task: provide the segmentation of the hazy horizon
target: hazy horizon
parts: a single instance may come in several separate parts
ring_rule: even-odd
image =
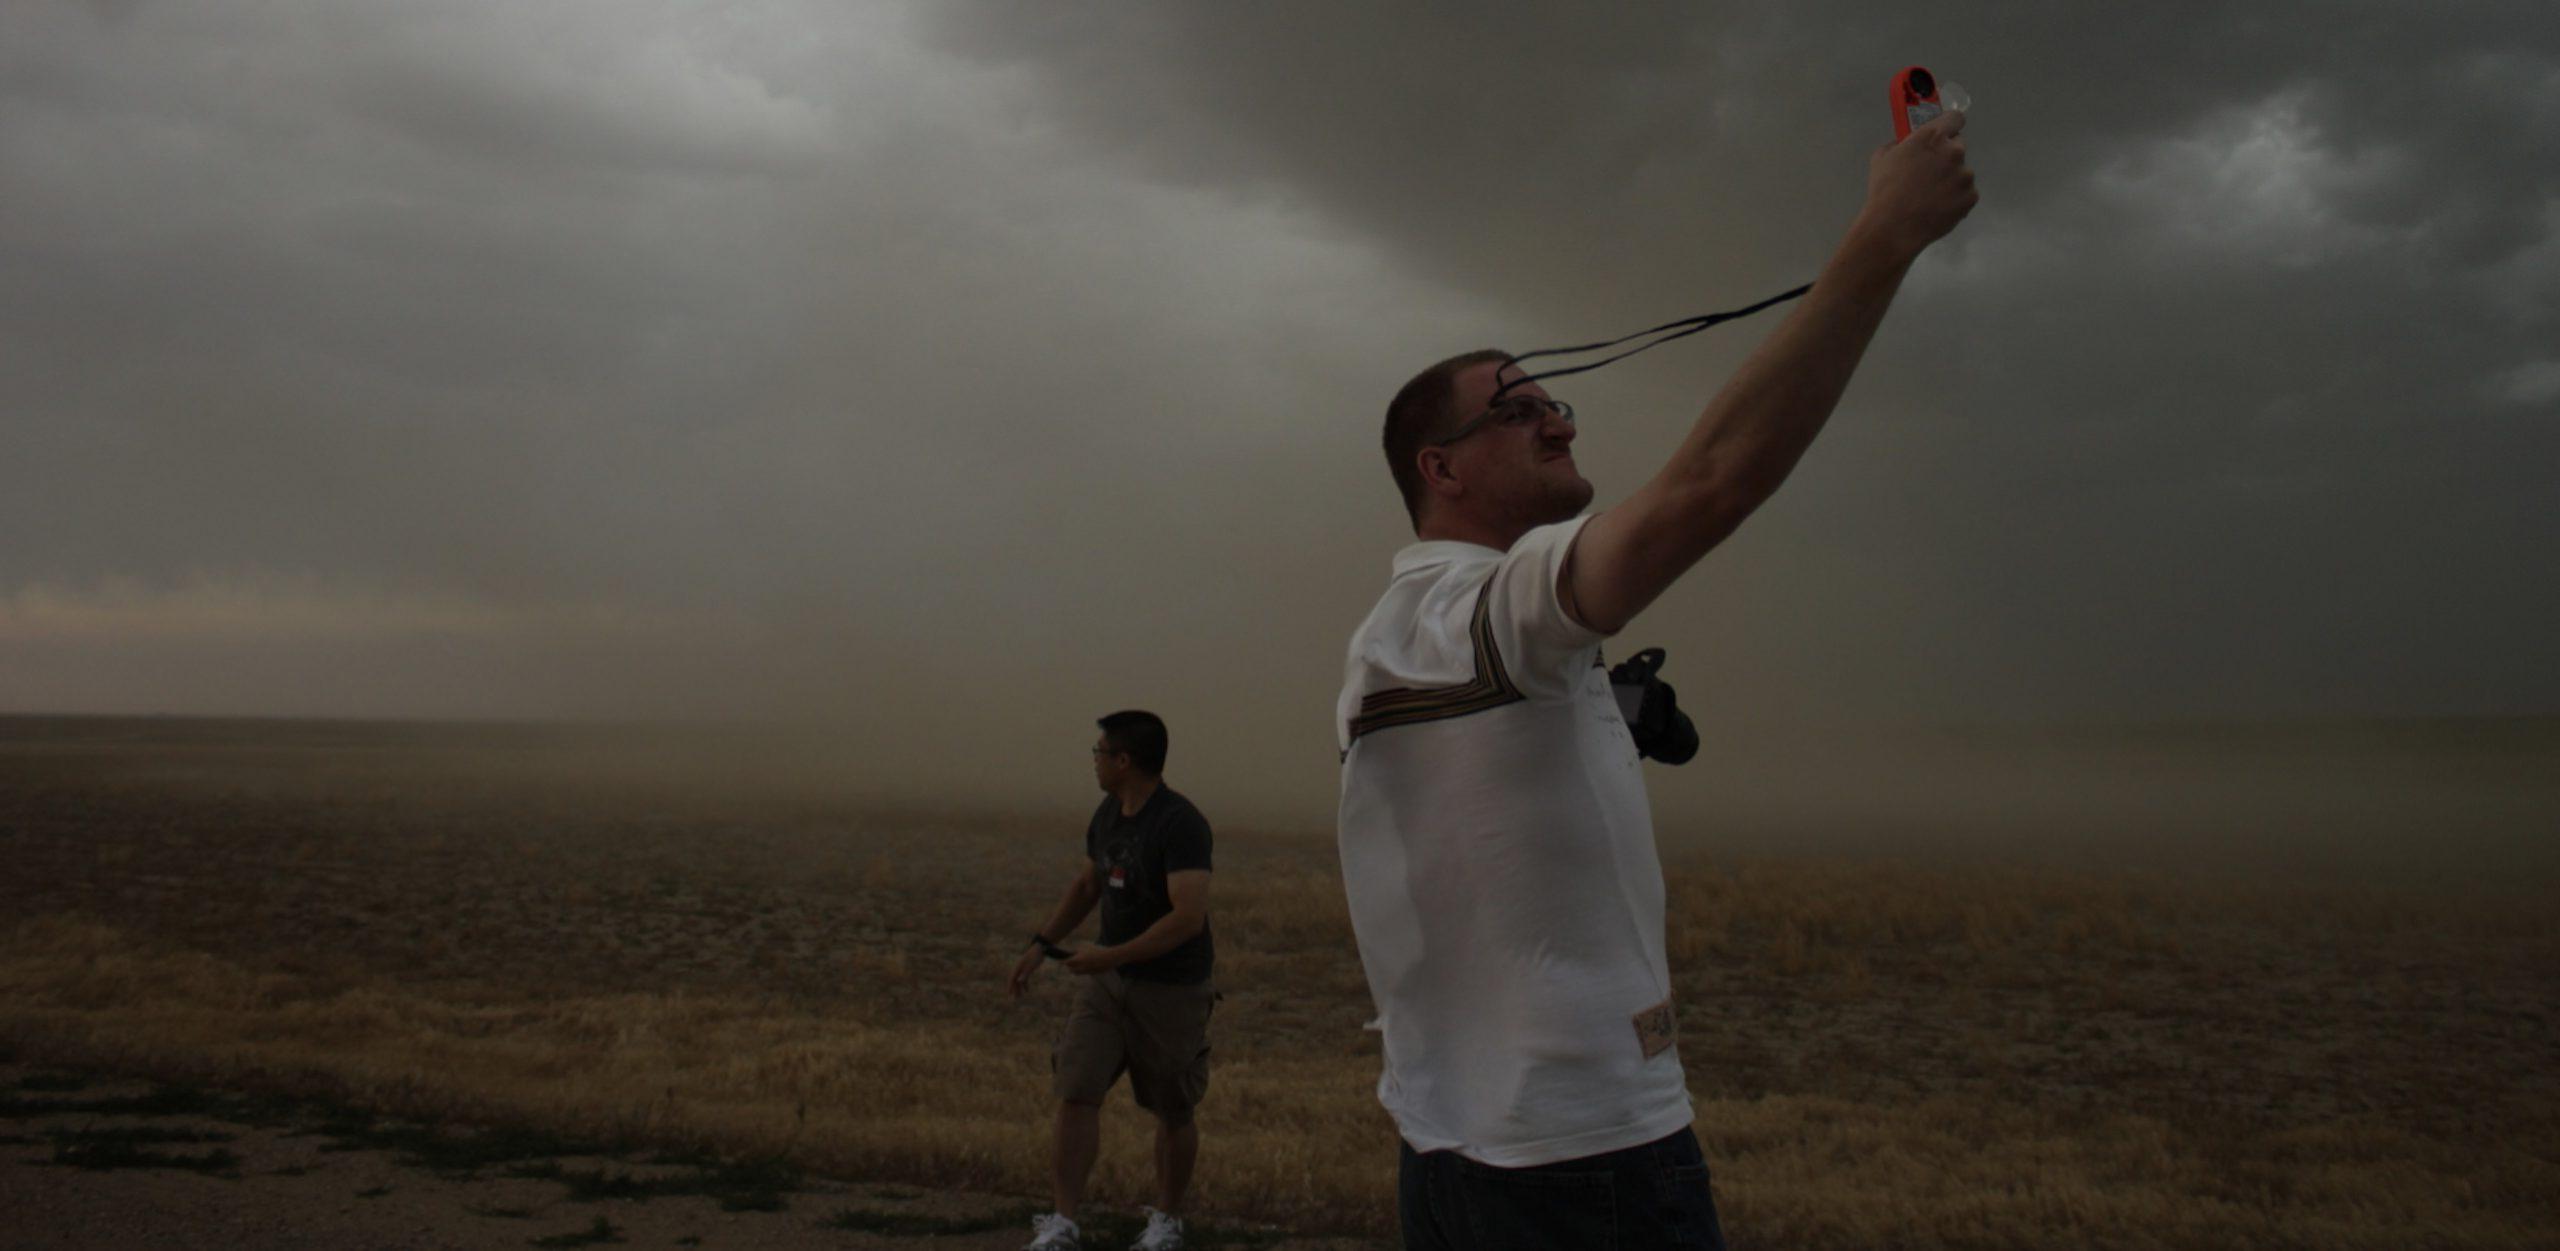
[[[2485,721],[1798,731],[1707,729],[1700,758],[1684,767],[1645,766],[1664,855],[1879,858],[1933,864],[1997,863],[2375,885],[2547,890],[2560,882],[2560,771],[2560,717]],[[862,768],[871,739],[845,728],[0,716],[0,754],[58,752],[66,763],[113,761],[153,785],[211,785],[226,794],[374,794],[390,779],[443,776],[460,795],[510,796],[531,834],[561,799],[619,810],[635,805],[738,821],[781,812],[834,824],[890,816],[923,822],[996,823],[1023,836],[1026,853],[1071,858],[1094,793],[1083,755],[1090,728],[1061,732],[1050,758],[995,761],[943,754],[892,778]],[[1228,837],[1331,837],[1335,777],[1329,762],[1283,770],[1178,734],[1167,780],[1194,798]]]

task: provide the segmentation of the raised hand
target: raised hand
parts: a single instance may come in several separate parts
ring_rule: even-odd
[[[1962,135],[1968,115],[1950,110],[1916,130],[1906,139],[1882,146],[1871,156],[1867,201],[1861,215],[1869,226],[1914,255],[1948,233],[1967,216],[1979,200]]]

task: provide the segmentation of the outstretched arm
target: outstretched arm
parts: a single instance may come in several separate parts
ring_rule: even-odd
[[[1593,518],[1581,532],[1563,575],[1564,604],[1584,625],[1607,634],[1621,629],[1773,494],[1826,423],[1914,259],[1970,212],[1977,199],[1961,136],[1966,115],[1952,112],[1872,155],[1866,204],[1810,292],[1717,394],[1661,471],[1630,498]]]

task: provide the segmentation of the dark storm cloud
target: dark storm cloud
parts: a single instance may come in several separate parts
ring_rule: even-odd
[[[2560,27],[2542,6],[1864,7],[758,5],[28,2],[0,13],[0,705],[224,711],[816,714],[1030,760],[1098,709],[1144,703],[1219,733],[1194,760],[1272,793],[1326,790],[1325,714],[1342,644],[1403,533],[1374,445],[1383,400],[1410,371],[1449,350],[1578,340],[1756,298],[1811,277],[1857,206],[1889,70],[1922,62],[1971,87],[1984,208],[1917,269],[1834,429],[1771,509],[1642,623],[1719,718],[2549,709],[2560,680],[2539,658],[2560,608],[2547,574],[2560,429]],[[1610,501],[1650,470],[1765,319],[1579,379],[1584,462]]]
[[[2376,702],[2546,708],[2560,689],[2517,645],[2560,622],[2560,592],[2532,569],[2552,538],[2560,431],[2547,382],[2560,289],[2560,25],[2540,6],[2149,6],[2111,10],[1820,4],[1680,11],[1515,6],[1438,12],[1165,6],[1031,17],[1007,6],[942,7],[947,45],[1043,73],[1058,107],[1132,169],[1308,200],[1380,239],[1405,263],[1511,310],[1520,340],[1572,341],[1747,299],[1810,275],[1852,210],[1888,69],[1921,61],[1970,86],[1985,207],[1917,273],[1841,424],[1776,510],[1768,564],[1821,567],[1823,546],[1890,546],[1927,572],[1807,579],[1794,588],[1833,659],[1943,705],[2351,708]],[[1656,449],[1703,388],[1612,380],[1668,410],[1643,431]],[[1682,348],[1618,368],[1667,378],[1690,372]],[[1905,627],[1857,642],[1853,627],[1882,608]],[[1416,359],[1467,343],[1416,343]]]
[[[2416,233],[2448,259],[2487,264],[2548,235],[2544,211],[2558,178],[2550,154],[2560,30],[2536,5],[2147,6],[2106,15],[1995,4],[1888,6],[1837,3],[1681,9],[1472,6],[1463,14],[1370,6],[1115,6],[1101,13],[990,4],[937,6],[938,32],[951,47],[1039,68],[1054,86],[1054,104],[1100,140],[1158,175],[1307,196],[1471,283],[1544,291],[1553,268],[1579,274],[1612,258],[1730,265],[1695,253],[1828,244],[1858,168],[1839,159],[1877,142],[1884,67],[1917,61],[1963,67],[1997,136],[1978,161],[1997,176],[2002,216],[2036,222],[2060,200],[2084,205],[2091,176],[2155,143],[2189,137],[2224,113],[2299,93],[2305,131],[2342,162],[2387,161],[2385,176],[2335,197],[2346,220]]]

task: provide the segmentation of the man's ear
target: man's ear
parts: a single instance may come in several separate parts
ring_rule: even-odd
[[[1437,495],[1454,495],[1462,493],[1462,485],[1458,480],[1452,459],[1446,449],[1439,447],[1425,447],[1417,453],[1416,463],[1422,484],[1427,492]]]

